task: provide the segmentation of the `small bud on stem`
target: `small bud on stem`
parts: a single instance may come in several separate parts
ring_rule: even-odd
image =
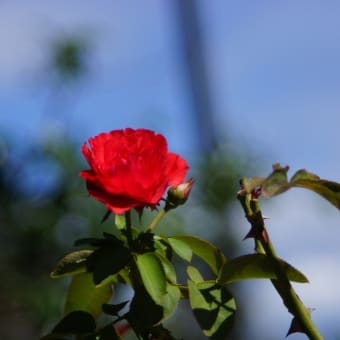
[[[182,183],[175,187],[171,187],[168,191],[168,192],[166,200],[166,210],[174,209],[175,208],[180,205],[183,205],[187,200],[190,194],[192,187],[194,183],[194,179],[192,177],[191,179],[187,181]]]

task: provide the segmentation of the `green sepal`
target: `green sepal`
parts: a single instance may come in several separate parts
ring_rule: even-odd
[[[125,229],[126,227],[126,220],[125,215],[117,215],[119,214],[115,215],[115,225],[118,230],[120,230],[120,231]]]

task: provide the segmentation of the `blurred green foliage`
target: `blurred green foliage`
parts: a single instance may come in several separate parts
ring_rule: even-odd
[[[85,74],[86,68],[86,55],[88,51],[88,41],[84,39],[77,37],[64,37],[57,40],[52,44],[51,49],[51,67],[54,72],[64,81],[76,79]]]

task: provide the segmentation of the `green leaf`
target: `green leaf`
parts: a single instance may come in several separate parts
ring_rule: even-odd
[[[191,262],[192,258],[192,252],[191,247],[187,245],[187,243],[175,238],[168,238],[168,241],[173,251],[179,256],[185,260],[189,262]]]
[[[340,209],[340,184],[338,183],[322,179],[320,179],[317,175],[310,173],[305,170],[299,170],[294,175],[291,180],[291,184],[292,186],[305,188],[311,190],[324,198],[339,209]]]
[[[65,305],[65,314],[81,310],[90,313],[95,319],[101,314],[102,310],[102,305],[108,302],[112,295],[112,289],[111,285],[106,285],[98,287],[97,288],[93,282],[92,274],[85,273],[74,276],[69,287]]]
[[[170,244],[175,241],[184,243],[190,248],[193,253],[207,263],[210,268],[215,275],[217,275],[222,267],[226,261],[226,258],[222,252],[215,246],[209,242],[194,236],[188,235],[180,235],[178,236],[174,236],[168,239]]]
[[[293,187],[298,187],[308,189],[318,194],[327,200],[339,209],[340,209],[340,183],[330,181],[322,179],[318,176],[303,169],[298,170],[293,176],[289,182],[287,179],[287,174],[289,167],[281,167],[280,164],[274,164],[272,173],[266,178],[260,178],[256,177],[250,178],[245,178],[241,181],[245,192],[250,193],[258,187],[262,188],[261,196],[268,198],[282,193]]]
[[[248,255],[241,256],[227,262],[222,269],[218,278],[217,282],[222,285],[237,281],[251,279],[276,279],[277,277],[272,259],[263,254],[250,254]],[[285,272],[289,280],[302,283],[307,283],[308,279],[299,271],[289,264],[280,259],[281,265]]]
[[[88,272],[93,272],[93,279],[95,284],[98,284],[111,275],[117,274],[121,270],[128,264],[131,259],[131,254],[128,248],[119,243],[115,245],[106,245],[99,248],[94,251],[88,258],[86,263]]]
[[[197,321],[205,335],[211,339],[217,340],[224,339],[231,329],[233,324],[236,310],[235,300],[231,294],[226,288],[219,286],[214,282],[207,282],[195,283],[188,279],[189,299],[192,310]]]
[[[158,252],[153,253],[158,257],[163,267],[164,272],[167,280],[169,280],[171,283],[176,284],[176,282],[177,282],[175,269],[172,263],[164,256]]]
[[[155,303],[161,305],[163,296],[166,292],[166,278],[164,269],[160,260],[156,254],[149,252],[137,256],[136,261],[138,269],[145,287],[147,291]]]
[[[73,275],[81,273],[86,272],[86,267],[85,263],[89,255],[93,253],[93,250],[79,250],[77,251],[71,252],[67,254],[59,260],[53,270],[50,274],[51,278],[58,278],[66,276]]]
[[[96,328],[96,324],[94,319],[92,315],[84,311],[73,311],[65,316],[55,327],[52,332],[56,334],[85,334],[94,332]]]
[[[204,281],[204,280],[200,273],[196,268],[192,266],[188,266],[187,268],[187,272],[189,279],[196,283]]]
[[[163,314],[162,321],[166,319],[172,315],[175,311],[177,308],[179,301],[181,297],[181,292],[179,288],[177,286],[167,283],[166,288],[166,293],[162,298],[161,305],[163,308]]]
[[[167,241],[167,240],[162,238],[157,235],[154,235],[154,245],[156,253],[158,253],[170,260],[172,257],[173,252],[171,247]]]
[[[163,309],[160,305],[156,304],[144,287],[140,287],[135,290],[135,294],[130,305],[130,309],[126,317],[133,329],[142,332],[159,323],[160,323],[163,317]]]

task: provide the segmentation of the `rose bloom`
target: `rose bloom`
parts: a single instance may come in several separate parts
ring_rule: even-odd
[[[187,172],[188,168],[187,162],[177,154],[168,152],[166,139],[161,135],[146,129],[135,129],[127,128],[123,130],[116,130],[106,133],[102,133],[89,139],[82,147],[83,154],[90,166],[90,170],[83,170],[79,175],[86,180],[87,188],[91,196],[105,204],[107,208],[115,213],[120,214],[136,207],[154,206],[158,204],[168,186],[176,186],[182,183]]]

